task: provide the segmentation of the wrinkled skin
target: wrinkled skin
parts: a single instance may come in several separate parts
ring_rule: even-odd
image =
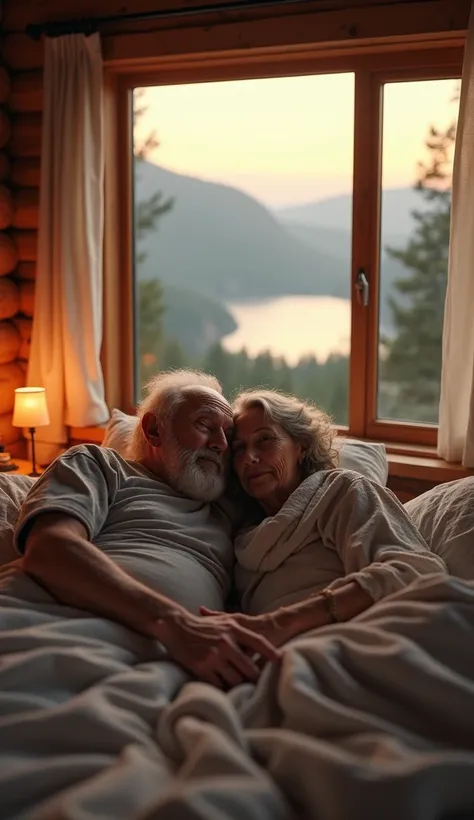
[[[232,444],[232,454],[234,470],[246,493],[259,502],[268,515],[274,515],[302,481],[301,464],[303,454],[301,445],[294,441],[281,426],[266,419],[262,408],[254,407],[246,410],[235,419],[234,436]]]

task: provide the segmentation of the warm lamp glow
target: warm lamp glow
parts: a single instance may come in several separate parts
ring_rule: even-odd
[[[15,398],[13,420],[12,422],[14,426],[21,427],[34,428],[49,425],[50,421],[46,399],[45,388],[37,387],[27,387],[15,389]]]

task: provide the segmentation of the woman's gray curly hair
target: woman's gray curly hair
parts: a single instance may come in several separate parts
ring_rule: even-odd
[[[303,453],[302,469],[305,477],[318,471],[338,467],[338,451],[332,446],[337,433],[331,425],[332,420],[329,415],[315,405],[308,401],[303,401],[293,396],[272,390],[262,390],[256,389],[242,392],[235,399],[233,403],[234,421],[245,410],[255,407],[262,408],[266,418],[269,422],[279,424],[295,442],[302,446]]]

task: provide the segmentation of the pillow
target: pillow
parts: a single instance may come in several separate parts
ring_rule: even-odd
[[[0,474],[0,567],[19,557],[13,545],[13,536],[21,505],[35,479],[31,477],[22,475]]]
[[[128,458],[128,444],[137,422],[136,416],[128,415],[117,409],[113,409],[110,419],[106,427],[103,441],[101,446],[113,449],[124,458]]]
[[[388,476],[388,462],[384,443],[373,443],[362,441],[340,438],[335,440],[335,445],[339,450],[339,468],[352,470],[365,476],[384,486],[386,484]]]
[[[405,510],[434,553],[440,556],[446,564],[450,573],[465,580],[474,580],[474,476],[439,485],[404,504]]]

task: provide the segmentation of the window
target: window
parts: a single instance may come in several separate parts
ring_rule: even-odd
[[[228,397],[242,389],[263,385],[292,392],[323,405],[339,424],[348,424],[354,81],[353,74],[333,74],[152,87],[134,92],[135,125],[134,134],[135,265],[137,398],[145,381],[158,369],[180,366],[199,367],[218,376]]]
[[[451,175],[459,90],[460,54],[446,51],[355,59],[325,71],[324,60],[315,61],[314,71],[292,69],[291,76],[265,76],[263,63],[255,73],[232,66],[236,78],[201,77],[195,67],[159,85],[159,77],[125,77],[123,85],[132,127],[127,149],[132,172],[128,215],[133,233],[130,286],[134,294],[134,401],[149,377],[162,368],[196,366],[218,375],[229,399],[240,389],[264,384],[314,400],[354,435],[424,444],[436,443],[442,321],[446,285]]]
[[[379,418],[437,424],[440,390],[442,333],[448,262],[452,166],[458,107],[458,83],[450,79],[385,84],[383,90],[382,189],[381,221],[378,380],[377,414]]]

